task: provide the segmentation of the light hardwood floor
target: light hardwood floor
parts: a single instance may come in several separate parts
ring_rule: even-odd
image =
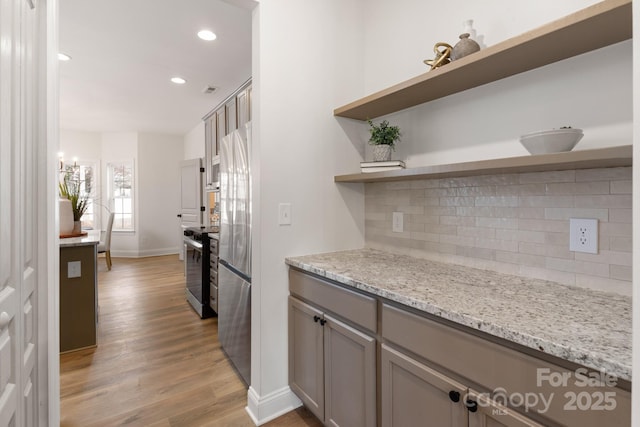
[[[217,339],[217,318],[200,320],[184,299],[183,265],[176,255],[138,259],[114,259],[112,270],[107,272],[104,259],[99,257],[99,319],[97,348],[83,350],[61,355],[60,373],[61,389],[61,427],[126,425],[152,427],[229,426],[254,426],[245,411],[247,390],[226,358]],[[322,426],[306,409],[299,409],[268,423],[267,426]]]

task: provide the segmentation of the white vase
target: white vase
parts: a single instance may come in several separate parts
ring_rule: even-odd
[[[59,231],[60,235],[67,235],[72,234],[74,227],[74,222],[73,211],[71,201],[65,198],[59,198]]]
[[[376,145],[374,146],[373,147],[373,161],[389,161],[391,158],[391,146],[389,145]]]

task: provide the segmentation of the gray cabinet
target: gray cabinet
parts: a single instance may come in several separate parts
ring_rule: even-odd
[[[289,296],[289,383],[292,390],[303,402],[308,409],[319,419],[324,419],[324,332],[318,323],[317,319],[322,317],[322,312]]]
[[[289,326],[289,383],[292,390],[312,413],[328,426],[361,427],[376,426],[377,407],[376,388],[376,349],[377,307],[375,299],[343,288],[315,277],[290,269]]]
[[[376,340],[326,313],[293,297],[289,297],[289,385],[312,413],[327,425],[348,427],[375,426],[376,408],[376,357]]]
[[[381,351],[381,393],[382,427],[413,427],[422,424],[424,420],[429,420],[432,426],[453,427],[466,426],[468,422],[468,411],[464,405],[464,398],[467,390],[465,386],[432,369],[404,354],[384,344]]]
[[[486,396],[401,352],[383,344],[381,352],[381,387],[382,427],[411,427],[424,424],[424,420],[429,420],[429,425],[448,427],[498,427],[502,426],[515,427],[542,427],[542,425],[515,412],[486,397]]]
[[[219,154],[220,140],[225,136],[249,121],[251,117],[251,104],[250,100],[251,92],[251,82],[249,81],[240,88],[214,109],[204,118],[205,130],[205,154],[206,190],[215,190],[218,188],[219,176]]]
[[[595,427],[606,425],[629,425],[631,409],[630,392],[618,386],[608,386],[592,382],[584,383],[578,375],[598,375],[580,366],[561,366],[562,360],[545,360],[469,332],[443,324],[428,316],[410,313],[404,308],[382,304],[382,338],[383,342],[381,384],[383,426],[412,425],[404,423],[396,424],[393,418],[400,404],[395,396],[405,396],[411,393],[422,393],[423,405],[436,405],[443,414],[451,414],[451,404],[446,401],[445,388],[439,394],[433,390],[433,375],[442,383],[444,377],[466,389],[459,406],[469,408],[468,421],[451,425],[476,427],[495,426],[530,427],[548,425]],[[412,380],[421,385],[415,389],[409,389],[399,372],[401,367],[412,374]],[[411,415],[414,422],[421,419],[420,409],[412,409]],[[549,377],[566,379],[562,384],[544,379]],[[582,399],[576,404],[572,397]],[[413,366],[412,371],[406,366]]]

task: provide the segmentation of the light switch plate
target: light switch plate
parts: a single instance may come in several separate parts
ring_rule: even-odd
[[[70,261],[72,262],[68,262],[67,273],[67,278],[77,278],[81,277],[81,261]]]
[[[291,203],[281,203],[279,204],[278,215],[278,221],[279,225],[291,225]]]
[[[586,219],[570,218],[570,251],[597,254],[598,252],[598,219]]]
[[[392,227],[392,231],[395,232],[399,233],[403,232],[403,212],[393,212]]]

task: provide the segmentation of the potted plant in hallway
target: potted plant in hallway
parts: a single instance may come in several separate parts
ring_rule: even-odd
[[[369,144],[374,146],[373,149],[373,161],[387,161],[391,159],[391,153],[392,149],[395,149],[395,142],[400,140],[401,133],[398,126],[390,126],[388,120],[383,120],[380,124],[376,125],[369,119],[368,122],[370,126],[370,135]]]
[[[65,174],[64,179],[59,184],[60,197],[68,199],[71,203],[74,223],[73,234],[81,234],[81,218],[87,210],[89,201],[89,194],[83,190],[80,180],[73,179],[72,174]]]

